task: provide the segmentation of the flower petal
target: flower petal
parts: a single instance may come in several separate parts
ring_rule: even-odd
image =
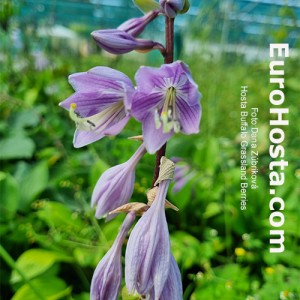
[[[122,276],[122,271],[121,256],[122,246],[127,234],[135,219],[135,212],[129,212],[126,217],[114,242],[112,246],[106,254],[101,260],[98,264],[94,273],[91,284],[90,293],[90,299],[93,300],[117,300],[119,292]]]
[[[201,115],[201,109],[200,104],[197,104],[193,106],[189,106],[186,102],[181,100],[177,100],[176,102],[176,106],[178,117],[181,127],[181,131],[186,134],[192,134],[197,133],[199,132],[199,128]]]
[[[164,97],[163,93],[156,92],[148,94],[137,92],[136,92],[133,97],[132,102],[132,114],[137,120],[141,121],[148,115],[149,111],[153,111],[154,113],[154,109],[163,105]],[[162,102],[161,104],[159,103]]]
[[[132,231],[128,241],[125,257],[125,277],[127,288],[131,292],[136,290],[141,294],[149,294],[153,287],[158,300],[169,273],[170,259],[170,245],[169,236],[164,207],[166,195],[170,180],[161,181],[155,200],[149,209],[140,219]]]
[[[148,153],[152,154],[154,153],[161,148],[170,137],[174,135],[173,129],[172,131],[168,133],[164,133],[163,130],[162,126],[158,129],[156,129],[156,127],[154,119],[154,114],[150,112],[147,116],[143,121],[143,125],[142,127],[143,131],[143,135],[145,146],[148,152]]]
[[[101,139],[104,135],[103,132],[85,131],[80,130],[76,129],[73,139],[73,144],[75,148],[80,148],[96,141]]]
[[[60,103],[60,106],[68,110],[69,110],[71,105],[74,103],[76,104],[76,111],[80,116],[82,118],[89,117],[97,114],[110,105],[117,103],[122,101],[122,96],[118,93],[110,93],[103,91],[93,91],[89,92],[76,92],[64,101]]]

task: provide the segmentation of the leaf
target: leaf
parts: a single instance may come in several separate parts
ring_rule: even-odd
[[[18,208],[20,197],[20,192],[18,184],[14,177],[13,177],[9,174],[8,173],[0,172],[0,193],[1,197],[0,208],[0,221],[8,220],[13,218]]]
[[[194,237],[185,232],[181,231],[176,231],[178,232],[173,233],[170,238],[171,238],[172,252],[176,260],[180,264],[182,264],[183,269],[188,269],[192,266],[195,265],[199,265],[200,263],[199,257],[201,257],[201,245],[199,241]]]
[[[75,233],[80,231],[84,228],[84,224],[81,219],[77,217],[73,213],[68,207],[61,203],[55,202],[47,202],[45,201],[41,207],[41,208],[37,213],[38,217],[42,220],[46,222],[49,227],[58,228],[62,228],[66,231],[69,230]]]
[[[32,139],[29,138],[24,136],[11,136],[0,141],[0,159],[4,160],[26,158],[31,158],[33,154],[35,149],[35,145]]]
[[[159,3],[153,0],[133,0],[133,2],[142,12],[146,13],[150,11],[160,9],[160,7]]]
[[[218,214],[222,211],[222,206],[218,203],[214,202],[210,202],[207,206],[205,211],[203,215],[204,218],[209,218],[214,216]]]
[[[27,106],[31,106],[35,103],[37,99],[39,94],[39,90],[36,88],[32,88],[27,90],[24,96],[24,101]]]
[[[90,294],[86,292],[81,293],[80,295],[76,295],[74,296],[74,300],[90,300]]]
[[[43,190],[47,187],[49,174],[48,171],[47,161],[42,161],[31,168],[24,173],[25,177],[21,179],[20,183],[21,195],[21,209],[26,210],[29,206]]]
[[[73,254],[76,260],[80,266],[87,267],[87,266],[91,267],[95,267],[100,260],[105,254],[104,250],[100,247],[94,248],[96,247],[90,248],[77,247],[76,249],[75,247]]]
[[[51,300],[63,299],[65,297],[71,294],[71,287],[67,287],[66,283],[62,280],[56,277],[51,277],[46,276],[40,277],[35,279],[31,281],[32,284],[35,288],[44,298],[44,299]],[[28,284],[26,284],[20,287],[12,298],[12,300],[37,300],[38,296],[37,295]]]
[[[27,279],[31,279],[35,277],[44,273],[52,267],[54,263],[62,261],[70,261],[71,259],[67,256],[63,254],[56,252],[40,249],[31,249],[26,251],[17,259],[16,264],[17,268],[24,274],[26,275]],[[17,271],[13,270],[11,277],[11,283],[14,284],[23,280]],[[27,299],[26,297],[22,299]]]
[[[28,109],[26,110],[25,110],[15,113],[12,120],[11,120],[10,124],[13,131],[19,131],[27,127],[33,127],[38,125],[40,120],[40,114],[38,110],[39,109]]]

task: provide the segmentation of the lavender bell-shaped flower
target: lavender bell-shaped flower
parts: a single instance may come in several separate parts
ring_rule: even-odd
[[[134,92],[134,87],[130,79],[122,73],[108,67],[96,67],[86,72],[73,74],[69,76],[69,81],[75,91],[75,93],[59,104],[65,109],[69,110],[70,116],[76,123],[76,129],[73,142],[76,148],[84,146],[102,138],[104,135],[116,135],[122,130],[127,123],[130,117],[128,111],[131,105],[132,96]]]
[[[161,295],[160,296],[159,300],[182,300],[183,298],[183,293],[181,277],[180,271],[178,267],[177,263],[173,255],[171,253],[170,264],[170,268],[168,278],[166,282]],[[154,289],[153,289],[150,294],[149,300],[154,300],[155,298]]]
[[[163,64],[160,68],[142,67],[138,70],[135,77],[137,84],[137,89],[133,96],[131,112],[136,119],[142,122],[144,143],[149,153],[154,153],[175,133],[181,132],[185,134],[199,133],[199,129],[201,114],[201,108],[200,103],[201,95],[196,84],[192,78],[188,66],[180,61],[169,64]]]
[[[160,0],[160,4],[165,14],[170,18],[175,18],[177,13],[181,11],[184,7],[185,0]]]
[[[119,290],[122,278],[122,273],[121,252],[123,244],[127,234],[135,219],[135,212],[129,212],[126,217],[119,232],[113,245],[110,249],[102,259],[97,266],[94,272],[91,284],[90,293],[90,300],[114,300],[118,299]]]
[[[128,241],[125,257],[125,279],[127,288],[130,293],[137,292],[144,295],[148,294],[153,290],[155,296],[154,300],[158,300],[163,290],[164,286],[169,274],[170,262],[170,245],[168,228],[164,208],[166,195],[170,180],[165,180],[160,183],[156,197],[153,203],[140,219],[132,231]]]
[[[154,19],[158,16],[159,12],[159,10],[154,10],[149,12],[143,16],[138,18],[133,18],[128,20],[116,28],[119,30],[121,30],[129,34],[133,37],[136,37],[140,35],[144,30],[147,25]]]
[[[158,49],[162,50],[164,48],[160,43],[149,40],[137,39],[129,33],[119,29],[107,29],[105,30],[101,30],[93,31],[91,34],[98,46],[102,48],[108,52],[114,54],[122,54],[130,52],[134,50],[149,51],[153,49]]]
[[[142,144],[131,158],[127,162],[113,167],[104,172],[99,179],[93,191],[91,205],[96,207],[96,217],[101,218],[109,212],[127,203],[130,199],[132,195],[134,187],[135,173],[135,168],[137,164],[146,152],[144,145]]]

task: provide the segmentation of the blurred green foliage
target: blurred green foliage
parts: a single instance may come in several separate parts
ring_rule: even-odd
[[[180,267],[183,279],[185,300],[218,299],[261,299],[266,300],[299,299],[300,291],[299,214],[300,143],[299,128],[299,96],[300,60],[291,58],[286,61],[286,104],[290,111],[289,117],[290,125],[286,130],[285,149],[289,166],[286,170],[286,183],[276,191],[285,201],[285,252],[279,255],[268,253],[269,238],[268,147],[269,93],[271,88],[268,84],[268,62],[247,63],[237,57],[229,63],[224,59],[207,59],[210,51],[182,56],[190,66],[193,75],[203,95],[203,115],[200,134],[192,136],[178,135],[168,142],[167,155],[181,157],[190,165],[193,176],[179,193],[169,192],[168,199],[180,208],[179,212],[167,211],[173,253]],[[0,182],[1,202],[0,206],[1,236],[1,296],[5,299],[64,299],[89,300],[89,285],[95,266],[112,244],[123,219],[122,215],[107,223],[95,219],[90,203],[91,192],[101,173],[109,167],[127,160],[138,147],[138,143],[128,140],[129,136],[141,134],[140,124],[132,120],[118,137],[107,137],[98,142],[81,149],[73,149],[72,144],[74,126],[67,113],[57,105],[73,92],[67,81],[68,74],[87,70],[97,65],[111,66],[129,75],[132,79],[141,62],[131,55],[116,58],[99,54],[85,57],[64,51],[41,52],[38,57],[29,52],[15,51],[10,36],[1,31],[0,113],[0,159],[1,163]],[[240,211],[239,127],[240,85],[249,85],[248,103],[253,107],[259,107],[259,189],[247,191],[249,200],[246,212]],[[154,157],[146,155],[138,166],[133,201],[145,201],[145,192],[151,185]],[[145,57],[156,67],[162,62],[153,53]],[[129,296],[124,288],[122,294],[124,299]]]

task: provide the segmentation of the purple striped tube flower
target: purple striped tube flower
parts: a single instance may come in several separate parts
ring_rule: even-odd
[[[170,18],[175,18],[178,12],[180,12],[184,7],[185,0],[160,0],[160,4],[166,16],[167,16]]]
[[[188,66],[180,61],[169,64],[163,64],[160,68],[146,67],[141,67],[137,72],[135,77],[137,84],[137,89],[133,96],[131,112],[138,121],[142,122],[144,143],[148,152],[152,154],[162,147],[163,144],[175,133],[181,132],[185,134],[189,134],[198,133],[200,124],[201,112],[200,100],[201,96],[197,85],[192,78]]]
[[[68,110],[71,118],[76,124],[76,129],[73,142],[75,148],[84,146],[100,139],[106,135],[116,135],[122,130],[127,123],[130,117],[127,109],[130,109],[134,87],[130,79],[122,73],[108,67],[96,67],[86,72],[76,73],[69,76],[69,81],[76,92],[58,105]]]
[[[146,295],[153,291],[155,300],[159,300],[168,277],[170,266],[170,245],[168,228],[164,208],[166,195],[170,180],[165,180],[160,183],[156,197],[152,205],[143,215],[139,220],[130,235],[126,249],[125,260],[125,279],[127,288],[130,293],[134,293],[136,290],[139,294]]]
[[[170,264],[170,268],[168,278],[163,289],[162,293],[159,298],[159,300],[182,300],[183,298],[183,293],[181,277],[180,271],[178,267],[177,263],[173,255],[171,254]],[[157,298],[155,298],[154,289],[150,294],[150,299],[148,300],[153,300]]]
[[[102,259],[97,266],[94,272],[91,284],[90,293],[90,300],[114,300],[118,299],[119,290],[122,278],[122,272],[121,253],[123,244],[127,234],[135,219],[135,212],[129,212],[126,217],[118,234],[114,243],[110,249]]]
[[[107,29],[94,31],[91,34],[98,46],[102,48],[108,52],[116,55],[130,52],[134,50],[147,51],[154,49],[163,49],[164,47],[159,43],[149,40],[137,39],[129,33],[119,29]]]
[[[158,16],[159,12],[159,10],[154,10],[149,12],[143,16],[138,18],[133,18],[128,20],[116,28],[119,30],[121,30],[129,34],[133,37],[136,37],[140,35],[144,30],[147,25],[154,19]]]
[[[92,199],[91,203],[92,207],[96,206],[96,217],[101,218],[109,212],[127,203],[130,199],[134,190],[135,170],[136,165],[146,152],[144,145],[142,144],[130,159],[126,162],[122,164],[113,167],[104,172],[99,179],[95,187],[92,195]],[[113,215],[109,216],[113,218]]]

